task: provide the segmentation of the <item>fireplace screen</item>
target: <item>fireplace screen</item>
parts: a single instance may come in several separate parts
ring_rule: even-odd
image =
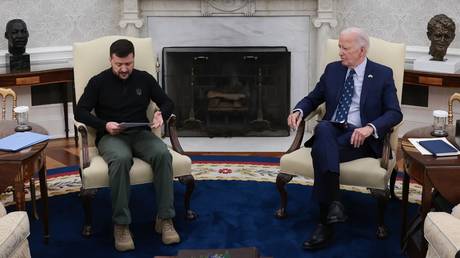
[[[163,67],[162,72],[163,84],[167,93],[176,105],[175,112],[177,119],[177,128],[179,136],[289,136],[289,131],[286,122],[290,106],[290,54],[285,47],[165,47],[163,51]]]

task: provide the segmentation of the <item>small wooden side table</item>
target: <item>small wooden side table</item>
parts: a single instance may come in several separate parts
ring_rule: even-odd
[[[409,142],[408,138],[427,138],[431,137],[432,126],[413,129],[403,136],[401,144],[404,158],[404,174],[402,194],[402,218],[401,241],[401,245],[407,245],[407,252],[410,257],[425,257],[427,250],[427,243],[423,235],[423,229],[420,236],[412,236],[408,235],[407,211],[408,203],[409,181],[412,179],[422,186],[422,192],[421,207],[419,213],[421,223],[423,223],[427,214],[432,207],[432,193],[435,188],[447,201],[453,204],[460,204],[460,157],[458,156],[436,158],[430,155],[423,155]],[[448,125],[448,139],[451,143],[455,143],[454,126]]]
[[[33,87],[45,85],[65,83],[65,85],[61,86],[61,99],[63,107],[64,114],[64,121],[66,138],[70,137],[69,136],[68,109],[67,97],[69,89],[72,95],[72,104],[75,111],[74,83],[74,79],[73,68],[60,68],[58,69],[50,69],[26,72],[8,73],[0,73],[0,83],[1,87],[8,87],[12,88],[19,87]],[[78,140],[75,136],[75,141],[77,144]]]
[[[24,183],[30,180],[34,173],[38,171],[39,177],[41,198],[43,203],[43,212],[42,216],[44,228],[44,240],[46,244],[49,238],[48,209],[48,192],[46,178],[46,155],[45,150],[48,143],[49,142],[45,141],[32,146],[17,152],[10,152],[0,151],[0,192],[3,192],[9,186],[14,186],[14,199],[16,203],[17,210],[25,210],[25,198]],[[2,138],[15,133],[14,129],[17,125],[16,121],[2,120],[0,123],[0,138]],[[33,123],[27,123],[32,127],[32,131],[44,134],[49,134],[43,127]],[[35,193],[30,194],[34,197]]]
[[[404,76],[403,83],[408,85],[412,85],[430,87],[458,88],[460,85],[460,74],[456,73],[442,73],[421,71],[406,69],[404,71]]]

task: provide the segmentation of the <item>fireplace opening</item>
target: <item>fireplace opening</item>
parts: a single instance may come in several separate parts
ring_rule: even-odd
[[[290,53],[286,47],[164,47],[163,52],[163,67],[162,72],[163,84],[167,93],[176,105],[175,112],[177,119],[177,130],[179,136],[206,136],[210,137],[219,136],[227,137],[236,136],[289,136],[289,129],[286,122],[290,106]]]

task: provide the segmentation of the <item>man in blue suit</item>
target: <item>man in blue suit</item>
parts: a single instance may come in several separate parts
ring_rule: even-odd
[[[320,221],[310,238],[303,243],[303,248],[309,250],[319,249],[328,245],[331,241],[333,234],[332,223],[345,222],[346,218],[343,205],[339,201],[339,180],[340,170],[339,163],[366,157],[381,157],[383,148],[383,138],[390,130],[402,120],[402,115],[398,101],[391,68],[373,62],[366,57],[369,46],[369,38],[364,30],[357,28],[347,28],[340,33],[339,40],[339,55],[341,60],[327,65],[323,74],[314,89],[298,103],[288,118],[288,125],[295,130],[303,119],[321,104],[325,102],[326,112],[322,120],[315,126],[314,139],[309,140],[306,144],[311,144],[314,175],[313,195],[320,207]]]

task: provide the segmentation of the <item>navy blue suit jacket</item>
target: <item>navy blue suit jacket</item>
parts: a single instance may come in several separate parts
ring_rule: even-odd
[[[360,116],[362,124],[372,123],[376,127],[379,138],[375,139],[372,135],[368,138],[369,144],[377,156],[381,156],[383,147],[383,140],[385,135],[390,131],[392,127],[402,121],[402,114],[397,96],[391,68],[385,66],[368,60],[366,65],[360,100]],[[325,102],[326,110],[323,120],[331,120],[336,109],[340,98],[348,68],[339,61],[327,65],[324,72],[319,81],[313,90],[297,104],[295,108],[303,111],[304,117],[314,110],[321,104]]]

